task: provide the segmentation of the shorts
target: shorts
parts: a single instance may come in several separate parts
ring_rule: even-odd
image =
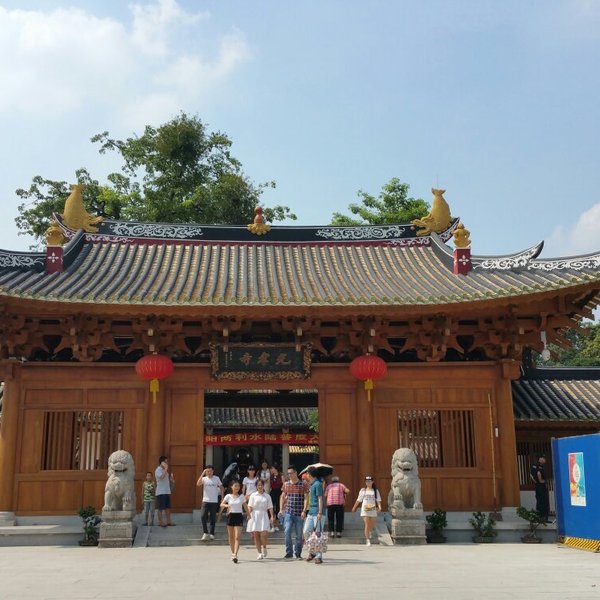
[[[171,494],[161,494],[156,496],[157,510],[165,510],[171,508]]]
[[[243,514],[241,513],[231,513],[227,515],[227,526],[232,527],[241,527],[243,524]]]

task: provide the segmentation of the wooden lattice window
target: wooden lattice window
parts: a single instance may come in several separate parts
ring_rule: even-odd
[[[418,410],[398,410],[400,447],[407,447],[412,449],[417,456],[419,467],[454,467],[471,468],[477,466],[474,419],[474,412],[470,410]]]
[[[122,447],[122,437],[123,411],[51,411],[44,414],[44,432],[42,448],[41,466],[42,470],[90,470],[106,468],[109,455]]]

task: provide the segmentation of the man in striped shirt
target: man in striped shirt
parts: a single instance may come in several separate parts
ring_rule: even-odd
[[[287,472],[290,479],[283,484],[280,502],[280,514],[284,513],[284,529],[286,549],[285,559],[295,557],[301,559],[301,554],[303,542],[302,538],[303,520],[305,518],[304,505],[306,496],[308,491],[306,485],[298,477],[295,467],[289,466]],[[295,548],[292,542],[292,528],[295,533]]]

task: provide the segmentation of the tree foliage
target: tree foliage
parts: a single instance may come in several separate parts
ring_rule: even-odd
[[[567,338],[571,343],[571,347],[564,349],[554,345],[549,345],[554,357],[546,362],[544,366],[570,366],[593,367],[600,366],[600,323],[594,324],[588,323],[584,325],[588,335],[583,334],[576,330],[570,330],[567,334]],[[541,365],[543,364],[538,356],[537,364]]]
[[[361,203],[353,203],[348,206],[350,212],[358,218],[336,212],[332,217],[331,225],[348,226],[354,226],[368,224],[378,225],[385,224],[407,223],[416,218],[420,218],[426,215],[430,208],[427,202],[421,199],[408,197],[410,186],[406,183],[402,183],[399,179],[394,177],[387,183],[383,185],[378,198],[362,190],[357,193]]]
[[[159,127],[146,126],[143,134],[123,140],[112,138],[107,131],[93,136],[90,141],[99,145],[100,154],[116,152],[122,160],[121,172],[108,174],[106,182],[101,183],[93,178],[86,168],[76,171],[77,182],[86,184],[83,198],[89,212],[113,219],[152,222],[227,224],[246,224],[251,222],[265,187],[275,187],[274,181],[256,185],[244,174],[241,163],[229,153],[232,143],[226,134],[219,132],[210,132],[199,118],[182,114]],[[69,183],[36,176],[28,189],[19,189],[16,193],[23,201],[18,208],[19,214],[16,220],[20,233],[32,235],[39,240],[45,233],[53,212],[61,213],[70,190]],[[286,205],[264,209],[265,220],[272,221],[297,218]]]

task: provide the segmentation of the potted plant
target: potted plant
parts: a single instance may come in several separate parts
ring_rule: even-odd
[[[440,509],[435,509],[431,514],[426,516],[426,520],[428,524],[430,531],[427,537],[427,541],[430,543],[446,543],[446,538],[443,534],[444,527],[447,527],[447,512]]]
[[[472,513],[473,515],[469,522],[476,532],[476,535],[472,537],[474,543],[491,543],[496,535],[498,534],[494,529],[496,522],[494,518],[490,515],[486,516],[483,512],[478,511]]]
[[[529,522],[529,531],[520,539],[524,543],[541,543],[542,539],[535,534],[540,525],[546,526],[546,520],[534,509],[528,509],[520,505],[517,510],[517,516]]]
[[[83,520],[84,539],[79,541],[79,546],[98,546],[99,530],[99,526],[101,522],[101,518],[96,513],[95,507],[91,506],[87,506],[79,509],[78,514]]]

